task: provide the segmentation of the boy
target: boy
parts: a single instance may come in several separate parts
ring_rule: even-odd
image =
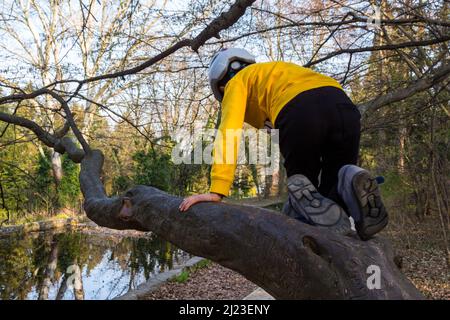
[[[225,138],[227,129],[241,129],[244,121],[257,128],[263,128],[266,121],[273,123],[280,134],[280,149],[287,173],[289,198],[283,209],[285,214],[303,222],[317,226],[328,227],[337,232],[345,234],[350,230],[350,223],[346,211],[354,219],[357,232],[361,239],[367,240],[386,226],[388,220],[386,210],[381,200],[377,182],[367,171],[356,166],[358,155],[360,135],[360,113],[336,80],[293,63],[279,62],[256,63],[254,56],[244,49],[230,48],[219,52],[213,57],[209,70],[210,85],[217,100],[222,103],[222,113],[219,130]],[[180,211],[186,211],[195,203],[209,201],[217,202],[228,195],[234,176],[236,157],[233,162],[224,164],[212,163],[210,193],[186,197],[180,205]],[[227,145],[217,142],[222,154],[226,154]],[[236,142],[233,147],[237,151]]]

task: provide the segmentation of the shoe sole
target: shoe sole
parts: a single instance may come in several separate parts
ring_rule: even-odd
[[[330,199],[324,197],[319,193],[311,182],[304,176],[299,174],[290,177],[288,180],[288,191],[291,196],[291,204],[295,211],[299,212],[306,216],[305,219],[311,222],[311,224],[322,227],[332,228],[333,230],[342,234],[345,234],[351,231],[350,222],[344,210],[337,204]]]
[[[364,170],[359,172],[353,177],[352,182],[353,193],[354,195],[360,210],[361,216],[359,221],[355,223],[355,227],[360,238],[364,240],[368,240],[374,235],[384,229],[388,223],[388,214],[382,201],[380,191],[376,179],[371,177],[367,171]]]

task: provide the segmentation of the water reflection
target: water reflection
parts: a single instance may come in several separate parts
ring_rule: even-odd
[[[127,292],[156,274],[173,268],[175,264],[180,264],[187,260],[190,256],[170,244],[156,237],[132,238],[98,234],[91,234],[78,231],[69,230],[59,233],[32,233],[24,237],[12,237],[5,239],[0,239],[0,299],[110,299]]]

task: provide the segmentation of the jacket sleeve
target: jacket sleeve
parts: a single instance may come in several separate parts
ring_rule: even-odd
[[[242,132],[246,108],[247,96],[247,89],[241,82],[236,79],[232,79],[227,84],[224,97],[222,103],[222,115],[221,120],[214,143],[213,156],[213,162],[211,170],[211,183],[210,192],[221,194],[227,197],[234,179],[234,175],[237,163],[238,150]]]

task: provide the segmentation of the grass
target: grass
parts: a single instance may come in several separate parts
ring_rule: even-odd
[[[202,260],[191,267],[187,267],[183,269],[181,273],[173,278],[172,281],[179,283],[183,283],[187,281],[192,273],[196,271],[207,267],[211,265],[211,261],[207,259]]]
[[[181,283],[182,283],[186,282],[190,275],[190,271],[188,270],[183,270],[180,274],[175,277],[174,278],[174,282]]]

